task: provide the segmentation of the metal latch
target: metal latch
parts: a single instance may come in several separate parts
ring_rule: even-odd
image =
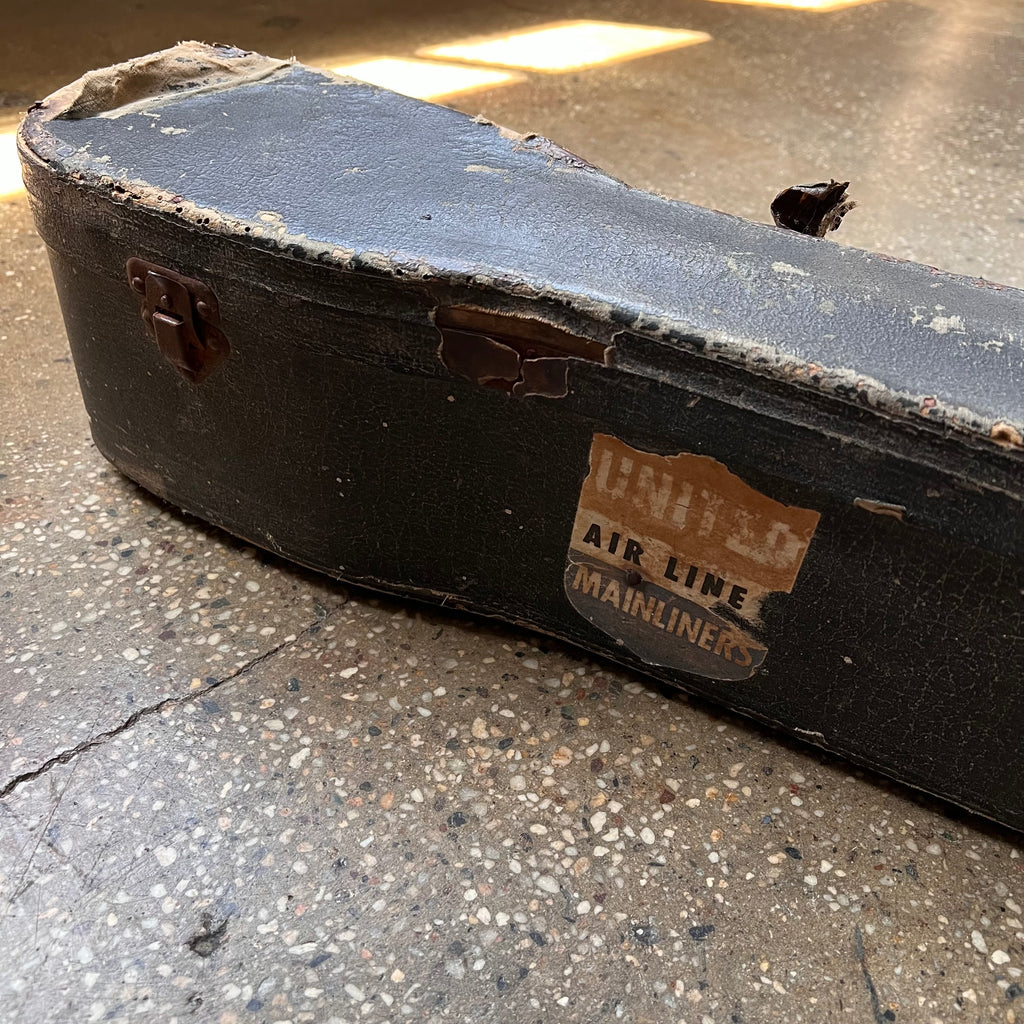
[[[192,383],[201,383],[229,356],[230,347],[220,328],[219,307],[213,292],[203,283],[139,258],[130,258],[125,265],[131,289],[140,297],[141,316],[149,334],[156,340],[162,354]]]

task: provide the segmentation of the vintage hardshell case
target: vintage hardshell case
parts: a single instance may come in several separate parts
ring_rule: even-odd
[[[29,197],[49,254],[96,445],[116,467],[157,495],[269,550],[342,579],[527,625],[714,700],[804,739],[1021,829],[1024,825],[1021,749],[1024,723],[1024,547],[1021,527],[1024,293],[734,218],[629,188],[547,141],[347,78],[225,47],[191,43],[88,75],[32,108],[18,135]]]

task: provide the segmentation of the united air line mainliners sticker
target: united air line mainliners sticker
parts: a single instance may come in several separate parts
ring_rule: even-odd
[[[589,473],[583,485],[573,529],[565,577],[566,593],[575,610],[649,664],[677,669],[716,680],[748,680],[764,662],[767,651],[748,628],[760,624],[760,606],[770,593],[791,591],[820,517],[816,511],[787,506],[758,492],[713,458],[686,453],[665,457],[636,450],[615,437],[599,434],[593,436]]]

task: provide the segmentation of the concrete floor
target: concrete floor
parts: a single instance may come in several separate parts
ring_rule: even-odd
[[[1024,1020],[1024,898],[1019,838],[570,650],[525,634],[344,588],[261,553],[158,502],[109,468],[91,445],[44,252],[22,196],[0,202],[0,886],[0,1021],[316,1022],[473,1020],[743,1024],[766,1022],[983,1022]],[[842,226],[842,241],[1023,286],[1024,12],[1015,0],[884,0],[826,13],[693,0],[638,3],[562,2],[556,14],[705,30],[711,42],[577,73],[545,74],[450,101],[517,129],[539,131],[634,184],[764,221],[772,194],[791,182],[849,176],[859,206]],[[549,6],[385,3],[213,3],[160,6],[53,5],[6,14],[0,64],[0,133],[15,121],[19,107],[89,68],[196,36],[330,65],[369,55],[409,56],[420,46],[553,20]]]

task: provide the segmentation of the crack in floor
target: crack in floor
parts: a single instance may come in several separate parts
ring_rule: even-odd
[[[57,766],[69,764],[82,754],[103,744],[112,738],[134,727],[142,719],[162,712],[165,708],[182,705],[204,697],[214,690],[246,674],[284,650],[295,645],[304,637],[317,632],[331,613],[318,608],[317,618],[292,638],[253,658],[230,674],[196,691],[182,695],[169,697],[153,705],[141,709],[130,716],[122,723],[48,759],[36,768],[11,778],[0,790],[0,799],[4,799],[21,785],[39,778]]]
[[[868,968],[861,929],[859,925],[855,927],[854,938],[854,953],[861,970],[870,1001],[872,1013],[876,1024],[887,1024],[895,1019],[895,1014],[890,1010],[883,1011],[881,1005],[878,993]]]

